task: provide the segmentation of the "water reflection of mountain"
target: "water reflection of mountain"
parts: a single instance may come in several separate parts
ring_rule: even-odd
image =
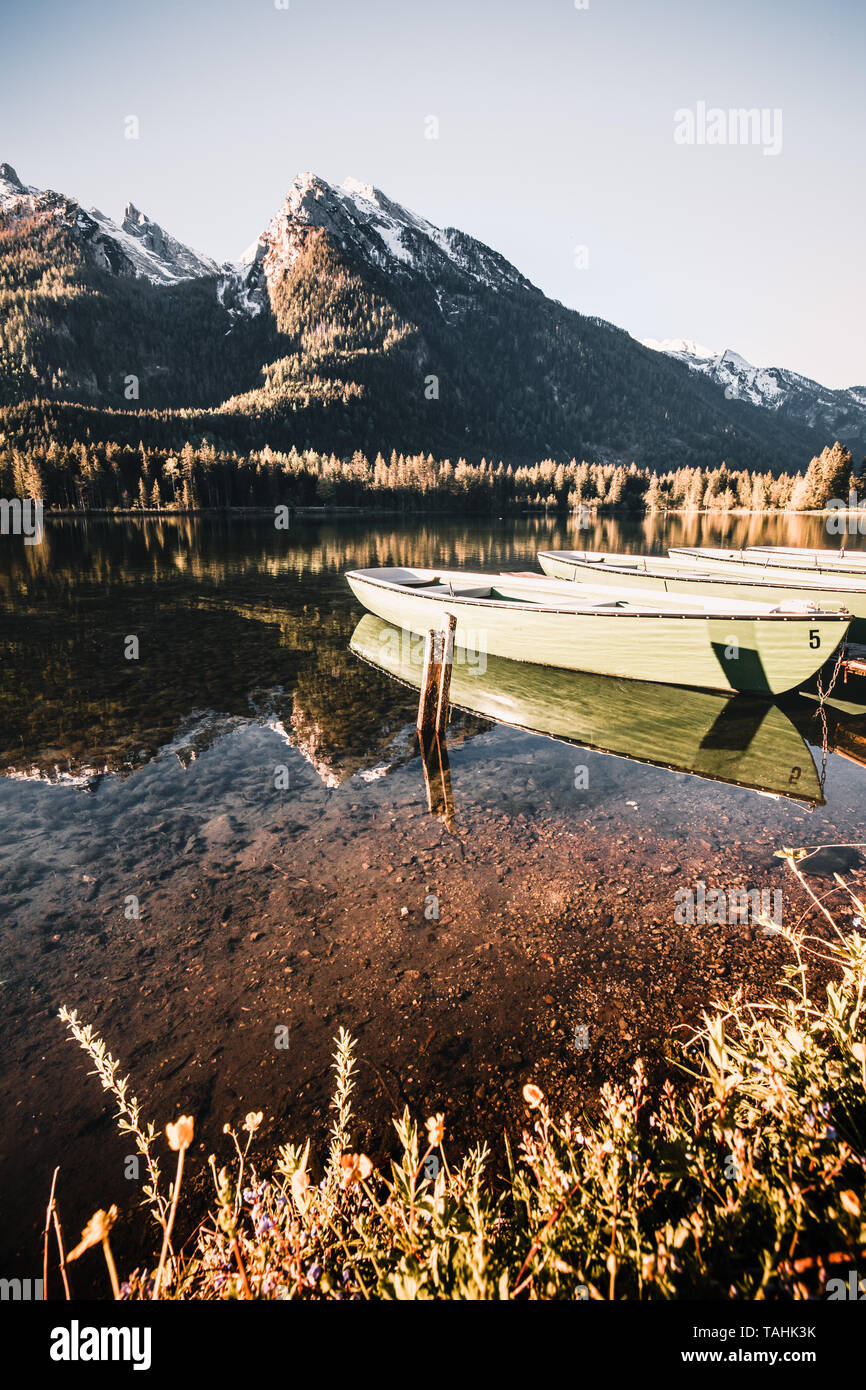
[[[415,730],[416,702],[409,696],[395,697],[392,683],[385,691],[367,680],[343,679],[349,654],[345,646],[328,671],[312,665],[302,668],[294,691],[289,740],[301,752],[327,786],[335,787],[354,775],[380,775],[408,761],[415,755]],[[491,728],[489,721],[458,712],[451,731],[452,740],[459,742]],[[335,701],[335,688],[339,690],[339,705]]]
[[[484,664],[470,654],[457,652],[452,672],[451,699],[455,706],[492,720],[623,757],[816,804],[823,804],[823,790],[811,751],[788,715],[778,706],[763,701],[533,666],[487,656]],[[420,688],[418,641],[369,613],[360,621],[352,638],[352,649],[367,662],[414,688]]]
[[[395,692],[393,681],[354,660],[347,648],[353,619],[305,599],[304,585],[294,580],[291,607],[256,601],[249,582],[237,588],[243,598],[201,596],[177,577],[174,584],[125,592],[108,603],[77,589],[71,622],[50,605],[18,603],[15,614],[4,619],[7,677],[0,689],[0,717],[4,731],[0,774],[92,787],[105,772],[123,776],[159,756],[176,755],[185,765],[221,738],[244,724],[268,725],[306,759],[326,786],[336,787],[355,774],[394,767],[413,756],[414,700]],[[140,661],[128,663],[123,656],[123,637],[131,632],[140,636]],[[460,719],[464,735],[489,726],[481,720]]]

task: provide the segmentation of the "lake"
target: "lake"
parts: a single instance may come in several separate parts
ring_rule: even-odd
[[[426,776],[413,740],[417,694],[376,662],[382,635],[363,618],[342,576],[347,568],[389,564],[529,570],[537,549],[573,547],[655,552],[674,544],[827,543],[820,517],[686,516],[596,521],[587,530],[542,514],[501,521],[378,517],[374,522],[300,521],[281,532],[265,519],[51,520],[40,546],[0,540],[0,891],[3,1073],[0,1184],[5,1200],[0,1272],[41,1274],[40,1229],[55,1164],[64,1229],[75,1237],[94,1208],[116,1202],[125,1214],[141,1199],[104,1097],[55,1015],[64,1003],[98,1028],[158,1128],[184,1111],[196,1117],[193,1171],[200,1184],[209,1152],[223,1153],[222,1123],[263,1109],[262,1146],[309,1134],[325,1154],[333,1034],[343,1024],[360,1039],[355,1143],[373,1156],[387,1153],[389,1116],[408,1103],[421,1120],[441,1109],[456,1144],[520,1128],[522,1084],[533,1078],[559,1107],[590,1104],[602,1082],[624,1077],[639,1054],[657,1080],[670,1072],[670,1049],[711,999],[741,983],[756,997],[774,987],[786,949],[774,932],[754,919],[692,920],[681,908],[691,892],[782,892],[786,921],[806,905],[774,851],[782,845],[857,844],[866,839],[866,710],[849,690],[823,714],[805,697],[773,705],[546,673],[493,661],[485,672],[456,672],[446,771]],[[815,863],[820,882],[835,868],[859,872],[859,850],[843,848]],[[142,1257],[129,1220],[118,1227],[120,1256]]]

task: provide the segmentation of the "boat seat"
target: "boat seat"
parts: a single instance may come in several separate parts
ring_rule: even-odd
[[[491,597],[493,592],[489,586],[457,586],[438,580],[434,591],[437,597],[469,598],[484,599]]]

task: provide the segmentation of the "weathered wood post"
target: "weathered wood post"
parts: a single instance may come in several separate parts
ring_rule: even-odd
[[[447,612],[443,617],[439,637],[441,642],[439,685],[436,713],[436,733],[443,738],[448,723],[450,687],[452,673],[455,639],[456,617]]]
[[[444,734],[448,718],[451,672],[453,663],[454,637],[456,618],[451,614],[445,613],[439,631],[429,628],[426,634],[423,666],[417,723],[417,731],[425,744],[434,735]]]
[[[419,735],[420,750],[426,790],[428,810],[431,814],[444,820],[447,830],[453,834],[456,829],[456,817],[451,784],[447,747],[444,739],[434,734],[427,743],[423,735]]]
[[[417,730],[423,746],[432,733],[435,725],[436,706],[438,699],[438,686],[437,673],[434,660],[436,632],[431,628],[426,632],[417,721]]]

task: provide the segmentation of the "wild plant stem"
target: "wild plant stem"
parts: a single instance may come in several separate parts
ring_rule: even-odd
[[[47,1299],[48,1279],[48,1240],[52,1214],[54,1206],[54,1197],[57,1178],[59,1171],[59,1166],[54,1169],[48,1205],[46,1209],[45,1225],[43,1236],[43,1274],[42,1293],[43,1299]]]
[[[71,1293],[68,1280],[66,1258],[61,1227],[57,1210],[55,1204],[52,1210],[53,1221],[59,1254],[61,1276],[63,1281],[65,1293],[65,1297],[67,1301],[71,1301]]]
[[[178,1152],[178,1163],[170,1210],[164,1233],[161,1254],[153,1291],[152,1300],[159,1299],[163,1271],[174,1222],[179,1196],[184,1163],[185,1148],[181,1147]]]
[[[524,1285],[519,1282],[540,1246],[543,1236],[557,1221],[580,1184],[580,1180],[577,1180],[559,1204],[533,1243],[518,1273],[511,1295],[513,1297],[523,1289]],[[524,1282],[528,1283],[532,1276]]]
[[[120,1291],[115,1263],[113,1257],[110,1247],[109,1239],[106,1234],[102,1240],[103,1251],[111,1282],[114,1297],[115,1301],[120,1299]]]
[[[252,1300],[252,1294],[236,1236],[232,1238],[231,1249],[234,1254],[239,1271],[246,1298]]]

